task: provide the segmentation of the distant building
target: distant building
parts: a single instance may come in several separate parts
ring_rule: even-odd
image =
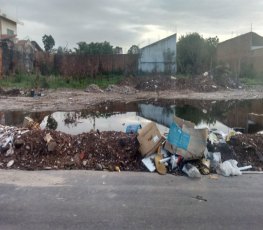
[[[217,61],[229,65],[232,70],[238,75],[242,74],[242,72],[246,71],[253,72],[259,74],[263,74],[263,37],[253,32],[250,32],[239,36],[225,41],[218,44],[217,51]]]
[[[117,46],[117,47],[114,48],[114,54],[123,54],[123,52],[122,48]]]
[[[170,36],[140,49],[140,53],[138,67],[140,72],[145,73],[161,73],[172,74],[176,73],[177,66],[176,65],[176,40],[177,36],[178,35],[174,34]]]
[[[17,22],[16,20],[9,17],[8,18],[6,14],[0,12],[0,38],[3,39],[15,36],[16,34],[17,36]]]

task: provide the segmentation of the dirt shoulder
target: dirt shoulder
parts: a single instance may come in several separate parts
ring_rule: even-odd
[[[263,99],[263,87],[256,87],[258,88],[240,89],[230,89],[211,92],[196,92],[189,90],[183,90],[179,91],[171,90],[155,92],[153,91],[137,91],[132,93],[114,92],[87,92],[80,90],[67,90],[63,89],[55,90],[49,90],[44,92],[44,96],[38,97],[14,96],[8,96],[0,95],[0,111],[12,111],[16,110],[25,111],[70,111],[75,110],[88,109],[95,105],[106,101],[113,102],[117,101],[120,102],[129,102],[139,100],[145,100],[158,98],[159,99],[181,99],[204,100],[234,100]]]

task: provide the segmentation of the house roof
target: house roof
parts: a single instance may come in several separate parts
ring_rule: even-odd
[[[43,51],[43,50],[36,41],[31,41],[31,43],[35,48],[36,49],[39,51]]]
[[[157,41],[142,48],[140,49],[144,49],[155,45],[161,42],[165,42],[163,41],[168,40],[173,37],[177,35],[176,33],[174,34],[173,34],[167,37]]]
[[[219,44],[219,45],[222,44],[234,41],[240,39],[244,39],[248,37],[252,38],[251,39],[251,46],[263,46],[263,37],[259,35],[254,32],[249,32],[244,34],[243,34],[239,36],[229,39],[220,43]]]

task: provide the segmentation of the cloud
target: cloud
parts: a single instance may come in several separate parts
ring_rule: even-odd
[[[263,36],[263,25],[261,25],[263,18],[261,11],[263,7],[263,2],[259,0],[250,1],[248,5],[247,0],[202,0],[198,1],[194,0],[142,0],[138,1],[122,0],[91,0],[87,1],[79,0],[48,0],[44,1],[26,0],[0,0],[1,10],[24,21],[24,26],[19,26],[18,31],[18,37],[23,38],[28,37],[34,39],[42,45],[42,36],[45,34],[51,34],[54,38],[56,42],[56,46],[65,46],[74,47],[78,41],[92,42],[103,41],[108,41],[115,46],[122,46],[126,51],[132,44],[139,44],[143,46],[176,32],[180,35],[192,32],[198,32],[206,37],[213,36],[218,36],[221,40],[250,31],[252,22],[255,31]]]

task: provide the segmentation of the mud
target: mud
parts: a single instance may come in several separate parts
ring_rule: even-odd
[[[66,89],[52,90],[47,90],[43,92],[44,96],[29,97],[27,96],[12,96],[0,95],[0,111],[27,111],[31,112],[36,111],[69,111],[86,109],[90,109],[99,103],[108,102],[124,102],[126,103],[134,101],[155,99],[181,99],[204,100],[230,100],[263,99],[263,87],[256,87],[258,88],[234,89],[226,89],[213,92],[195,92],[191,90],[180,90],[176,91],[172,90],[165,90],[156,92],[154,91],[136,91],[132,94],[128,94],[109,91],[97,92],[96,93],[79,90],[70,90]]]

